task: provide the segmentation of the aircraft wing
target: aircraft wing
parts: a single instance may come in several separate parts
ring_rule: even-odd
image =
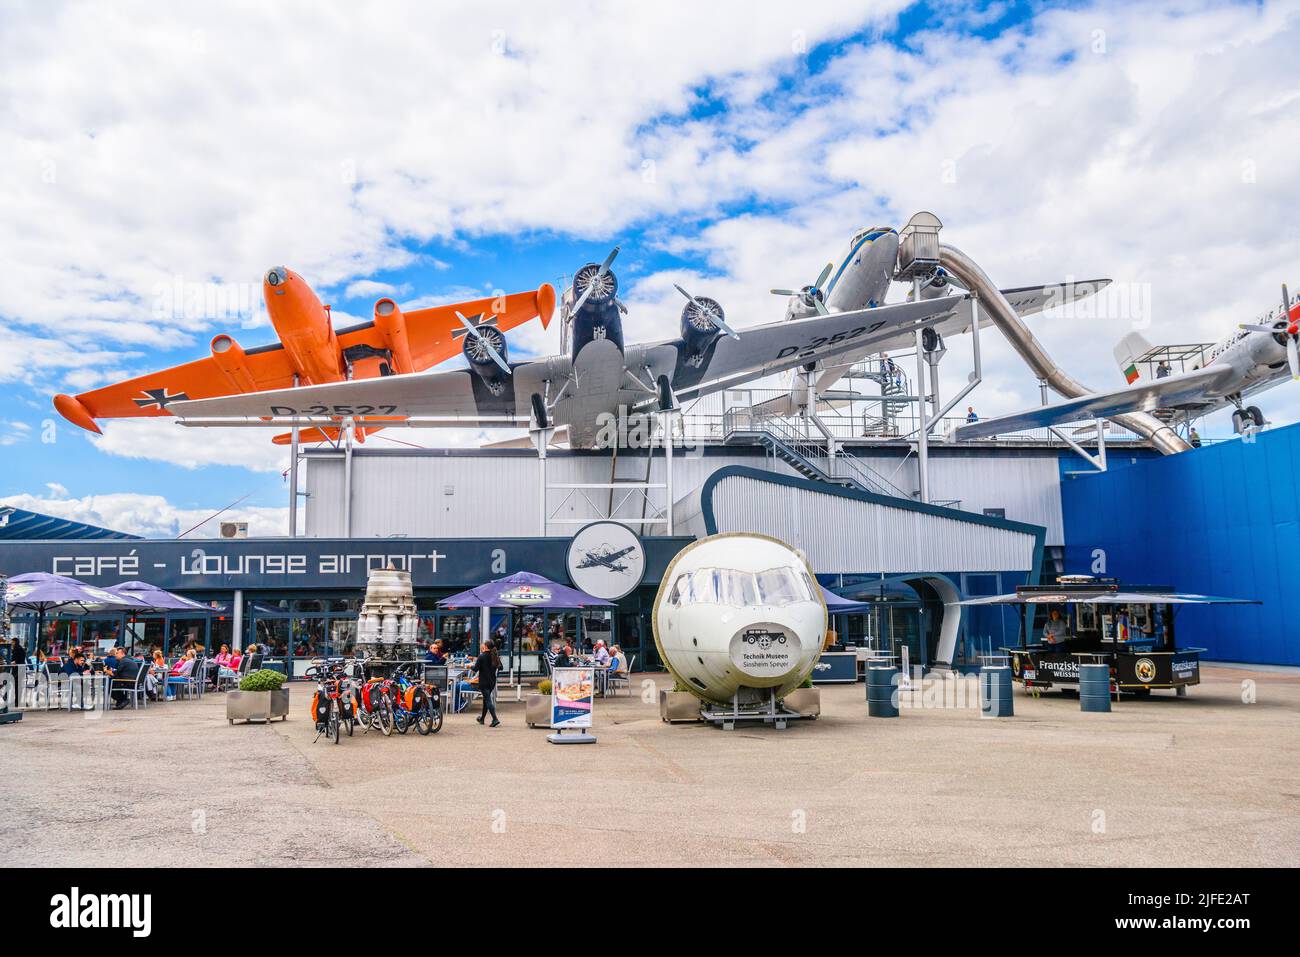
[[[690,362],[682,341],[634,347],[628,350],[628,368],[634,370],[643,365],[658,375],[667,374],[678,399],[691,399],[796,367],[833,358],[850,351],[874,350],[876,343],[950,320],[956,313],[965,312],[966,294],[780,322],[741,329],[739,340],[723,335],[713,340],[698,364]]]
[[[187,363],[147,374],[74,396],[58,395],[53,404],[71,422],[96,433],[101,432],[94,419],[170,415],[172,405],[184,401],[226,395],[239,389],[210,356]],[[279,344],[246,350],[247,368],[258,388],[267,389],[285,388],[292,385],[294,368],[285,350]]]
[[[1077,282],[1048,284],[1000,290],[1021,318],[1093,295],[1110,284],[1110,278]],[[855,350],[840,356],[832,363],[826,363],[816,376],[815,389],[820,394],[827,392],[855,365],[870,356],[885,353],[910,351],[915,347],[914,336],[909,332],[878,340],[869,350]],[[934,326],[936,333],[946,338],[971,332],[971,314],[966,310],[959,310],[952,316]],[[772,397],[755,407],[768,414],[781,415],[793,414],[798,404],[794,395]],[[981,330],[992,326],[993,320],[982,313]],[[910,376],[914,368],[906,370]]]
[[[471,323],[495,326],[504,332],[540,316],[544,327],[549,324],[555,302],[555,291],[548,283],[538,290],[412,310],[403,314],[412,363],[408,369],[394,363],[393,369],[400,373],[419,372],[460,354],[465,331],[456,314],[459,310]],[[369,347],[377,351],[390,349],[391,345],[372,320],[339,330],[337,334],[340,345],[345,351],[358,346]],[[379,374],[377,369],[364,371],[354,363],[354,379]]]
[[[568,360],[557,358],[512,364],[513,375],[499,394],[494,394],[478,375],[468,369],[387,376],[174,403],[171,410],[180,418],[234,418],[247,417],[281,419],[304,418],[316,420],[354,418],[359,425],[380,426],[395,418],[455,418],[462,425],[527,423],[530,410],[529,399],[534,392],[545,393],[545,377],[560,378],[567,372]]]
[[[1031,428],[1058,425],[1140,411],[1151,412],[1157,409],[1175,407],[1183,403],[1200,401],[1209,393],[1224,386],[1235,375],[1231,367],[1220,364],[1110,392],[1090,394],[1061,403],[1039,407],[966,425],[953,430],[951,437],[956,440],[976,439]]]
[[[999,290],[1021,318],[1052,308],[1067,304],[1097,293],[1111,283],[1111,279],[1094,280],[1031,286]]]

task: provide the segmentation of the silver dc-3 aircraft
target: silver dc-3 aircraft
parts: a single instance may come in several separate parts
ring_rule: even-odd
[[[1206,349],[1204,364],[1186,371],[1143,380],[1136,353],[1152,352],[1138,334],[1127,335],[1116,349],[1116,357],[1130,386],[1107,392],[1088,394],[1068,401],[980,421],[957,428],[949,435],[958,441],[979,438],[1030,428],[1066,424],[1138,411],[1171,413],[1189,421],[1229,406],[1234,407],[1233,424],[1238,435],[1265,425],[1265,417],[1258,407],[1246,405],[1247,398],[1288,378],[1300,380],[1300,297],[1292,298],[1283,284],[1281,307],[1258,322],[1241,325],[1237,331]]]
[[[849,240],[846,251],[838,261],[827,264],[814,282],[799,289],[771,288],[772,294],[789,297],[785,315],[788,321],[884,306],[896,273],[900,242],[899,233],[891,227],[873,226],[857,230]],[[915,341],[909,330],[898,329],[891,335],[873,337],[871,342],[820,361],[810,368],[814,393],[827,403],[849,396],[832,391],[836,383],[858,362],[872,355],[913,349]],[[1104,288],[1111,280],[1099,279],[1000,290],[1021,318],[1084,298]],[[776,415],[792,415],[807,398],[807,390],[795,381],[789,394],[767,400],[755,407],[758,412]],[[958,292],[945,269],[939,268],[921,284],[920,300],[938,299]],[[960,310],[932,328],[942,338],[970,332],[972,314],[967,310]],[[981,320],[981,329],[992,325],[991,317]]]
[[[388,424],[401,417],[415,420],[408,424],[465,427],[565,427],[571,448],[593,448],[610,420],[626,414],[677,408],[679,403],[801,366],[822,363],[849,352],[871,352],[881,343],[956,319],[968,297],[964,294],[824,314],[814,304],[811,314],[739,330],[730,325],[719,302],[680,290],[686,298],[677,338],[642,344],[625,344],[617,280],[610,266],[618,251],[617,246],[602,263],[590,263],[578,270],[561,300],[571,332],[570,354],[510,362],[505,334],[491,325],[465,323],[463,350],[469,369],[400,375],[173,403],[171,410],[190,425],[334,423],[351,418],[357,427]],[[220,421],[223,417],[255,419],[247,422]]]

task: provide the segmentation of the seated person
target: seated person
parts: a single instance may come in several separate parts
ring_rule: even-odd
[[[555,657],[553,663],[553,668],[566,668],[571,666],[571,650],[566,644],[562,644],[555,647]]]
[[[611,657],[609,652],[606,648],[603,640],[596,640],[593,658],[596,667],[608,667]]]
[[[616,675],[626,675],[628,662],[626,656],[619,645],[615,643],[612,647],[612,652],[610,657],[609,672]]]
[[[243,656],[240,650],[236,649],[233,653],[227,653],[227,659],[224,663],[220,661],[221,655],[218,655],[219,668],[218,673],[218,678],[237,678],[241,675],[239,671]],[[223,645],[223,650],[227,647]]]
[[[84,653],[79,649],[75,649],[64,663],[61,669],[61,674],[72,676],[74,675],[79,676],[85,673],[88,669]]]
[[[168,700],[174,700],[177,693],[175,689],[188,685],[188,681],[196,661],[192,648],[186,652],[184,657],[178,660],[173,666],[167,679],[167,687],[166,692]]]
[[[213,659],[219,667],[223,667],[230,668],[233,655],[228,644],[222,644],[218,653]]]
[[[445,665],[447,661],[446,655],[440,639],[428,645],[424,660],[424,662],[435,665]]]
[[[128,656],[124,647],[118,646],[113,649],[113,657],[105,662],[113,677],[110,684],[115,709],[125,708],[130,702],[129,691],[134,688],[138,672],[144,665],[140,660]]]

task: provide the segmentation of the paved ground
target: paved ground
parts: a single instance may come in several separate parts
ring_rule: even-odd
[[[502,702],[502,727],[483,729],[468,715],[451,716],[435,737],[359,735],[336,746],[315,737],[305,714],[308,690],[294,685],[290,721],[269,726],[228,726],[221,695],[88,720],[78,713],[28,713],[22,723],[0,728],[0,865],[217,864],[553,864],[675,865],[866,864],[1298,865],[1300,857],[1300,675],[1224,668],[1211,670],[1189,697],[1126,701],[1109,715],[1082,714],[1074,698],[1015,696],[1016,718],[984,721],[971,709],[912,709],[896,720],[867,719],[862,686],[823,688],[824,716],[781,732],[755,726],[728,732],[706,726],[666,725],[640,696],[597,702],[596,745],[556,747],[524,724],[522,703]],[[1243,703],[1243,683],[1254,682],[1255,703]]]

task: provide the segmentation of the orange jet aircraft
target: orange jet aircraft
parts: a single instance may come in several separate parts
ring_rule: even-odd
[[[172,402],[422,371],[451,358],[462,350],[466,329],[456,315],[459,311],[472,325],[491,325],[504,332],[539,316],[544,327],[548,325],[557,299],[553,286],[544,283],[534,291],[403,312],[390,297],[376,301],[372,320],[337,330],[333,328],[329,311],[302,277],[284,267],[275,267],[264,276],[263,290],[268,312],[280,342],[244,349],[228,334],[219,334],[210,342],[211,356],[73,396],[55,395],[54,406],[68,422],[100,434],[96,419],[169,415],[167,408]],[[338,439],[339,428],[302,428],[299,439],[305,443]],[[357,438],[382,429],[382,416],[358,421]],[[275,436],[276,444],[288,444],[289,434]]]

